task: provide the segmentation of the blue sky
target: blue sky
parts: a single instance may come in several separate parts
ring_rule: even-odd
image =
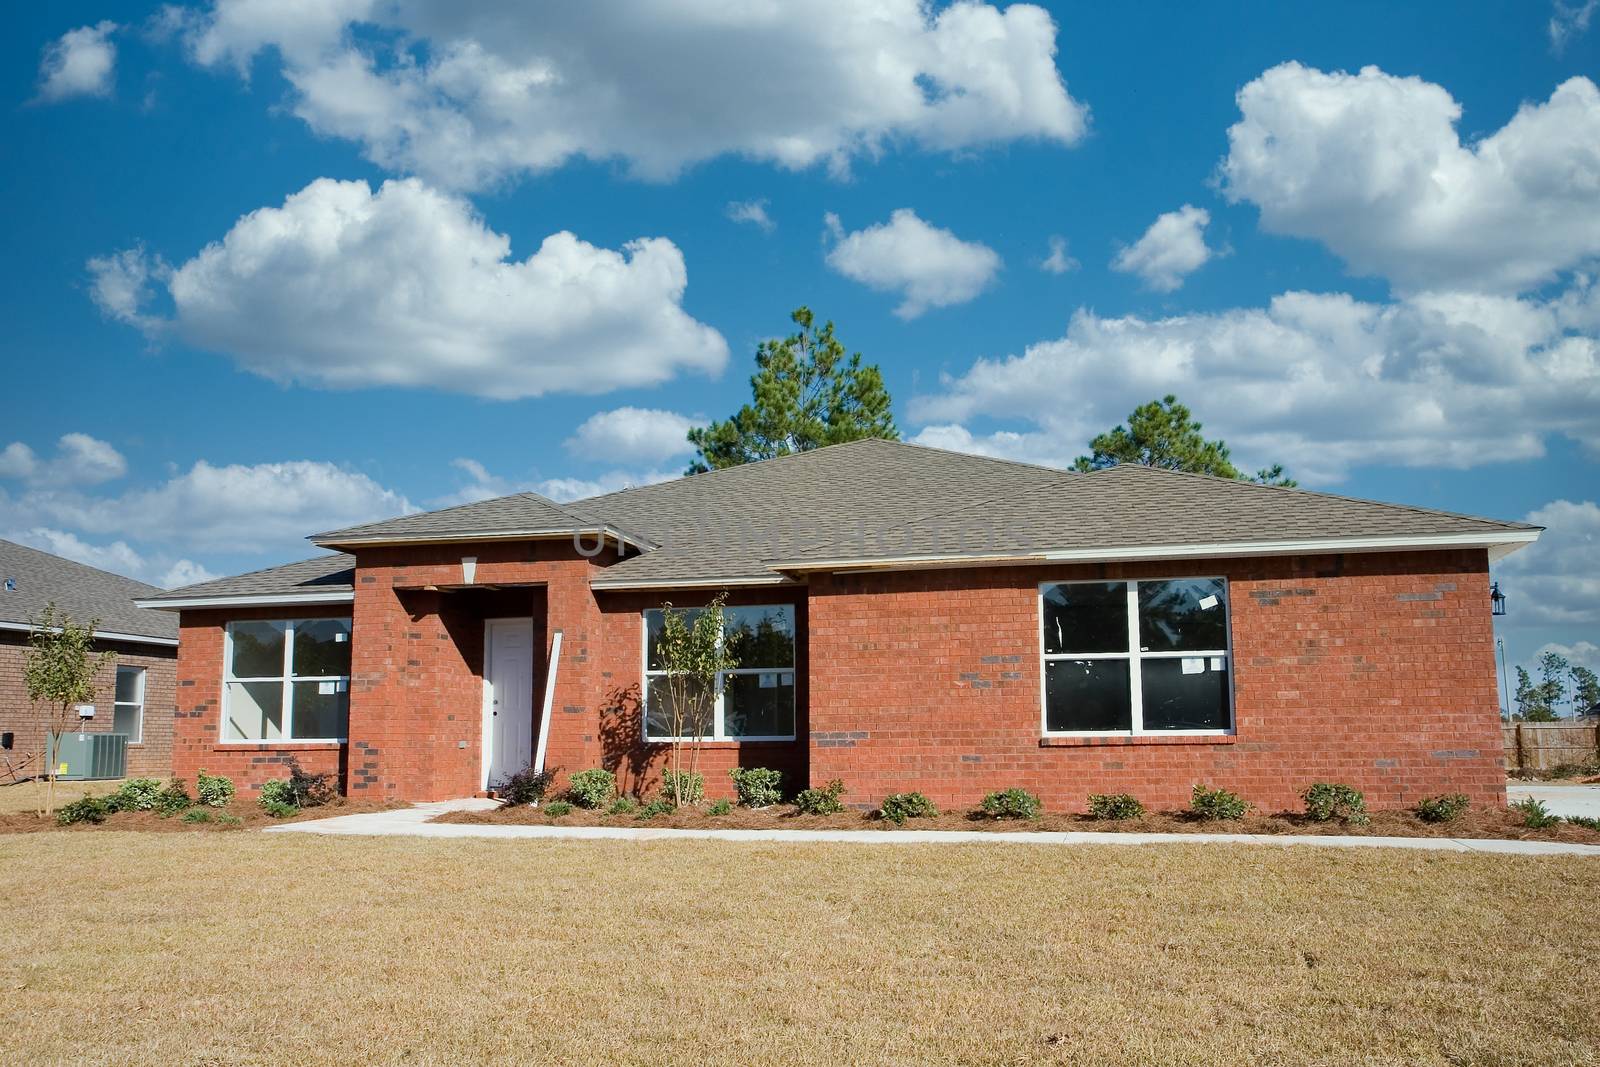
[[[1501,627],[1513,661],[1551,645],[1600,661],[1600,289],[1600,98],[1595,4],[936,5],[819,3],[730,19],[689,0],[608,9],[487,1],[430,8],[357,0],[307,6],[232,0],[210,6],[66,2],[19,9],[4,43],[6,241],[2,253],[7,398],[0,438],[0,534],[166,585],[304,556],[306,532],[526,487],[567,498],[681,471],[683,426],[733,411],[745,396],[753,349],[805,302],[884,372],[907,438],[1063,464],[1137,403],[1174,390],[1247,466],[1282,462],[1309,488],[1544,523],[1551,533],[1501,569],[1512,611]]]

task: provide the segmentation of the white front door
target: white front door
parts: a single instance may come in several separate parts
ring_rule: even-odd
[[[486,621],[484,686],[485,692],[484,727],[484,750],[485,789],[530,765],[533,752],[533,712],[532,689],[533,659],[533,627],[531,619],[496,619]]]

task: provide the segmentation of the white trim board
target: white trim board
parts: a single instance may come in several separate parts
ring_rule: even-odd
[[[94,630],[91,635],[96,639],[103,640],[156,645],[167,647],[177,647],[179,643],[178,638],[166,638],[126,633],[114,631]],[[29,624],[6,622],[0,622],[0,630],[25,633],[30,633],[39,628]],[[50,627],[50,632],[60,632],[60,627]],[[136,601],[136,606],[145,606]]]
[[[316,592],[257,594],[227,594],[178,598],[134,600],[136,607],[161,610],[175,610],[187,608],[213,608],[271,606],[294,606],[320,604],[351,604],[354,600],[354,591],[322,591]]]

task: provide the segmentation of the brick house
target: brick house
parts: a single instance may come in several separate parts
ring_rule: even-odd
[[[85,732],[116,732],[127,736],[126,767],[129,776],[166,776],[171,770],[175,674],[178,654],[178,626],[171,614],[137,607],[134,600],[159,594],[160,589],[28,547],[0,540],[0,734],[12,734],[12,748],[0,751],[0,783],[36,774],[44,764],[44,717],[28,700],[23,675],[29,636],[40,613],[51,602],[81,624],[95,619],[95,650],[115,653],[115,660],[103,667],[96,679],[93,719],[74,721]]]
[[[883,441],[864,441],[562,504],[527,493],[312,536],[335,554],[152,596],[140,603],[181,614],[175,773],[221,772],[252,788],[292,764],[337,774],[351,796],[427,800],[474,794],[532,762],[569,772],[604,765],[631,791],[657,785],[670,727],[654,679],[651,639],[663,601],[682,607],[728,592],[726,634],[740,665],[718,679],[714,726],[700,756],[709,795],[729,795],[728,767],[780,767],[792,789],[841,777],[857,805],[916,788],[944,806],[969,805],[992,789],[1023,785],[1056,809],[1080,809],[1088,792],[1130,791],[1154,807],[1181,807],[1196,781],[1233,788],[1268,811],[1289,806],[1313,780],[1348,781],[1380,808],[1457,790],[1483,805],[1505,801],[1487,567],[1538,536],[1538,527],[1132,466],[1082,474]]]

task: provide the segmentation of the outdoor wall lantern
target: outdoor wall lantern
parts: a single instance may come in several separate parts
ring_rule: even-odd
[[[1491,593],[1492,615],[1497,616],[1502,616],[1506,615],[1506,597],[1499,587],[1498,582],[1494,582],[1491,587]]]

